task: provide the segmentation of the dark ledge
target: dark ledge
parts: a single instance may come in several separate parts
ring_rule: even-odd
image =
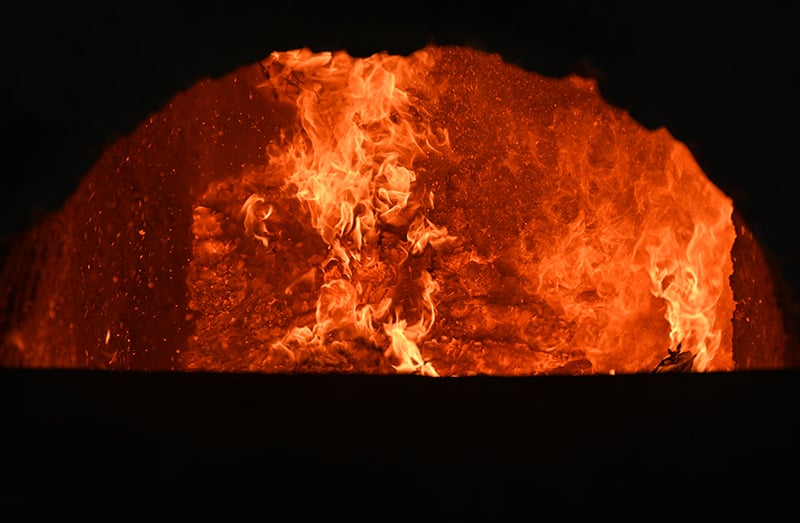
[[[282,375],[81,371],[5,371],[0,371],[3,429],[1,502],[18,502],[31,508],[46,503],[99,511],[117,521],[127,513],[105,510],[160,507],[196,518],[236,510],[476,512],[490,515],[521,510],[528,513],[611,507],[618,516],[644,508],[678,514],[687,509],[724,518],[757,508],[762,519],[793,504],[798,469],[796,405],[800,384],[796,371],[524,378],[477,377],[456,379],[404,376]]]

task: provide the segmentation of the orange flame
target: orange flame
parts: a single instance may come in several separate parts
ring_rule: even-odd
[[[269,166],[285,174],[286,185],[303,204],[312,225],[329,248],[328,257],[320,263],[326,280],[320,291],[314,325],[296,327],[272,346],[292,352],[291,346],[323,346],[331,332],[360,337],[372,343],[381,343],[374,323],[385,317],[392,306],[391,297],[370,303],[361,285],[353,282],[361,270],[380,263],[380,251],[374,246],[383,227],[407,228],[407,245],[401,248],[417,256],[429,245],[438,249],[454,239],[444,227],[438,227],[424,215],[423,199],[433,203],[433,192],[416,193],[415,157],[449,147],[446,132],[437,134],[428,126],[420,124],[422,114],[416,109],[414,96],[403,86],[419,64],[396,56],[377,55],[358,61],[342,53],[313,53],[304,49],[271,55],[264,67],[273,73],[264,87],[271,87],[283,98],[297,106],[301,129],[278,150],[272,149]],[[394,315],[381,325],[388,340],[387,355],[398,362],[397,371],[437,375],[432,367],[422,361],[417,344],[431,329],[423,320],[409,326],[397,306]],[[246,229],[268,246],[263,222],[273,210],[256,217],[251,210],[254,202],[263,202],[261,198],[252,195],[244,204]],[[420,299],[433,309],[430,296],[435,286],[428,274]]]
[[[767,258],[738,216],[734,230],[733,203],[707,179],[687,148],[664,129],[648,130],[601,98],[594,81],[580,77],[548,78],[513,66],[497,56],[468,48],[431,46],[404,57],[379,53],[365,58],[300,49],[277,53],[216,81],[202,82],[178,97],[106,153],[59,212],[33,229],[11,252],[4,273],[7,311],[0,351],[2,365],[266,372],[414,373],[429,376],[570,374],[709,371],[781,367],[789,359],[790,341]]]
[[[663,130],[646,131],[625,113],[604,103],[592,81],[574,76],[552,80],[510,66],[494,56],[467,49],[430,46],[407,57],[379,53],[366,58],[303,49],[273,53],[261,65],[268,78],[259,89],[296,113],[296,125],[284,128],[278,141],[268,144],[268,162],[261,181],[238,185],[256,188],[240,203],[244,232],[260,242],[263,254],[287,260],[285,297],[312,296],[316,304],[306,313],[305,301],[286,302],[278,336],[275,323],[251,353],[249,369],[302,368],[310,362],[335,369],[365,347],[386,357],[396,372],[429,375],[644,372],[657,368],[666,355],[679,355],[697,371],[732,370],[731,321],[734,305],[731,291],[732,201],[708,181],[686,147]],[[228,257],[228,250],[198,234],[199,242]],[[323,242],[325,255],[312,254],[312,235]],[[287,228],[292,220],[308,224],[302,231]],[[205,198],[211,198],[220,188],[212,184]],[[206,217],[195,226],[212,229]],[[215,366],[206,358],[198,366]],[[285,299],[274,294],[269,304]]]
[[[720,350],[725,326],[722,320],[729,321],[729,316],[721,316],[717,311],[719,304],[731,301],[729,279],[732,269],[730,254],[735,235],[731,222],[732,204],[709,184],[698,183],[702,178],[685,148],[675,147],[672,158],[675,169],[667,172],[668,189],[671,194],[682,195],[682,201],[676,201],[675,206],[684,205],[687,224],[682,228],[656,221],[659,217],[653,216],[649,227],[640,239],[637,249],[644,248],[649,258],[646,268],[651,278],[653,295],[666,301],[667,307],[666,317],[670,325],[670,344],[694,353],[696,370],[733,370],[732,352]],[[716,202],[716,207],[710,207],[707,202]]]

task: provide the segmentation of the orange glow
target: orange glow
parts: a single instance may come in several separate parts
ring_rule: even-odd
[[[732,271],[730,251],[735,237],[731,201],[708,181],[687,149],[664,130],[646,131],[622,111],[605,104],[592,81],[574,76],[550,80],[502,63],[498,57],[464,49],[428,47],[408,57],[381,54],[356,59],[343,52],[315,54],[306,49],[272,53],[261,65],[268,77],[259,87],[263,93],[293,107],[297,117],[268,148],[267,164],[209,187],[196,207],[192,289],[219,284],[215,265],[241,263],[243,249],[230,246],[237,238],[214,232],[239,212],[246,236],[258,242],[251,255],[269,260],[261,275],[276,285],[256,299],[271,305],[268,311],[239,309],[237,314],[266,318],[264,325],[225,342],[248,350],[247,369],[262,371],[391,371],[387,365],[372,368],[362,360],[385,359],[396,372],[430,375],[537,374],[569,369],[596,373],[647,372],[673,351],[694,359],[694,370],[732,370],[731,320],[734,306],[728,279]],[[203,348],[188,355],[190,368],[225,370],[209,343],[219,343],[200,329],[193,343]],[[225,289],[197,307],[203,317],[230,290]],[[210,202],[224,198],[227,209],[210,215]],[[221,328],[210,320],[208,331]]]
[[[344,52],[313,52],[305,48],[276,53],[222,80],[206,82],[179,96],[124,141],[107,152],[62,211],[30,234],[16,259],[35,256],[38,285],[11,293],[20,306],[5,336],[0,359],[4,365],[300,373],[417,374],[427,376],[590,374],[734,370],[742,365],[779,366],[784,342],[766,326],[781,324],[772,297],[757,295],[768,273],[744,224],[734,227],[733,202],[709,181],[685,146],[664,129],[646,130],[624,111],[605,102],[593,80],[575,76],[549,78],[515,67],[495,55],[461,47],[429,46],[408,56],[376,55],[357,59]],[[736,279],[734,251],[745,266]],[[737,363],[736,321],[742,325]],[[46,238],[57,242],[42,250]]]

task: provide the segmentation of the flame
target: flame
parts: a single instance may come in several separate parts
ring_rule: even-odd
[[[405,57],[378,53],[365,58],[303,49],[273,53],[259,65],[267,78],[257,87],[266,99],[290,109],[294,117],[267,146],[267,164],[209,186],[195,210],[194,306],[198,313],[211,310],[207,340],[199,335],[186,357],[189,368],[228,368],[219,355],[238,344],[246,369],[263,371],[305,370],[415,373],[429,376],[478,374],[625,373],[663,369],[667,354],[696,371],[732,370],[731,322],[734,306],[731,290],[732,202],[706,178],[687,148],[663,129],[650,131],[602,100],[593,81],[578,77],[548,79],[503,63],[500,57],[464,48],[431,46]],[[234,334],[219,334],[223,313],[203,267],[222,266],[232,305],[223,308],[234,318],[245,316],[254,327],[237,342]],[[253,246],[240,245],[223,231],[234,211],[219,210],[221,197],[237,207],[242,233],[256,242]],[[250,267],[251,281],[230,266]]]
[[[695,369],[700,370],[733,370],[732,353],[720,351],[725,326],[717,310],[719,304],[731,300],[725,294],[731,292],[728,279],[732,271],[730,254],[735,235],[731,222],[732,208],[731,202],[725,198],[709,184],[697,183],[702,180],[687,150],[676,145],[671,164],[676,168],[667,172],[669,194],[683,195],[683,201],[675,201],[676,206],[684,204],[687,217],[683,228],[665,224],[655,216],[648,216],[649,225],[636,248],[645,250],[648,259],[646,267],[651,279],[653,295],[666,301],[666,317],[670,325],[670,344],[695,354]],[[718,203],[715,207],[707,206],[709,201]]]
[[[270,154],[269,166],[285,175],[285,187],[302,203],[311,225],[328,247],[328,254],[319,266],[326,278],[318,297],[314,325],[294,326],[285,337],[271,346],[292,354],[296,348],[322,350],[330,336],[358,337],[376,345],[386,345],[385,355],[396,362],[397,372],[419,372],[426,375],[438,375],[431,365],[424,362],[417,345],[431,329],[423,317],[410,326],[398,305],[390,316],[394,300],[390,296],[373,303],[359,281],[359,274],[383,263],[377,244],[383,230],[390,227],[408,230],[400,248],[411,256],[419,255],[429,246],[439,249],[455,239],[425,216],[425,201],[432,208],[433,192],[416,187],[415,159],[420,155],[439,153],[449,146],[446,131],[439,132],[424,124],[425,117],[407,83],[428,57],[423,52],[410,61],[381,53],[360,61],[342,53],[312,53],[309,49],[273,53],[263,66],[271,75],[262,87],[274,89],[280,99],[296,105],[301,128]],[[273,210],[271,206],[259,216],[252,211],[254,203],[263,203],[263,198],[252,194],[243,205],[246,230],[268,246],[268,232],[263,224]],[[425,271],[421,277],[425,283],[419,297],[434,314],[431,295],[436,285]],[[386,318],[381,324],[383,337],[377,329],[379,321]]]

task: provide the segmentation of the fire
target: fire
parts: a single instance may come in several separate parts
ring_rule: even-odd
[[[709,181],[687,148],[664,129],[646,130],[623,110],[605,103],[594,80],[576,76],[548,78],[505,63],[500,56],[468,48],[431,45],[405,57],[379,53],[365,57],[303,49],[275,52],[221,83],[198,87],[143,123],[135,135],[107,153],[60,213],[30,234],[11,269],[38,255],[30,281],[40,282],[12,293],[0,360],[14,365],[294,373],[416,374],[426,376],[585,374],[734,370],[737,326],[747,365],[773,365],[784,345],[760,355],[767,332],[747,326],[751,315],[762,325],[780,325],[780,316],[757,291],[766,267],[747,246],[756,244],[742,223],[734,227],[733,202]]]
[[[229,220],[238,197],[242,232],[255,241],[253,256],[270,259],[265,276],[276,283],[275,271],[290,273],[286,283],[256,298],[270,304],[268,324],[237,341],[247,370],[392,372],[437,375],[647,372],[669,357],[689,359],[695,371],[732,370],[731,321],[734,305],[728,278],[732,274],[731,249],[735,237],[731,201],[707,180],[686,147],[663,130],[649,131],[602,100],[593,81],[578,76],[550,80],[505,64],[498,57],[467,49],[430,46],[407,57],[379,53],[365,58],[305,49],[273,53],[260,64],[266,78],[259,88],[263,95],[291,107],[296,117],[268,147],[267,164],[210,187],[202,200],[218,200],[224,188]],[[220,234],[207,234],[206,210],[215,207],[201,202],[196,206],[195,290],[206,286],[203,268],[219,262],[201,255],[219,251]],[[188,367],[224,369],[213,345],[218,336],[196,336]],[[230,258],[242,258],[242,248],[225,251]],[[208,314],[208,300],[197,312]]]
[[[434,153],[447,146],[447,132],[437,133],[424,123],[425,115],[415,111],[414,96],[402,87],[419,65],[396,56],[379,55],[357,61],[342,53],[314,54],[307,50],[273,53],[264,65],[270,77],[263,87],[273,89],[279,98],[297,106],[300,128],[270,153],[269,167],[284,175],[286,190],[302,204],[310,224],[329,249],[318,268],[325,277],[317,301],[314,326],[296,326],[269,348],[281,348],[293,357],[295,350],[324,350],[330,337],[339,334],[380,345],[386,337],[385,355],[397,363],[397,371],[437,375],[431,366],[423,361],[417,343],[427,335],[431,325],[422,318],[409,327],[402,313],[402,305],[393,297],[379,296],[374,301],[359,277],[362,272],[384,271],[379,242],[382,232],[390,227],[407,233],[398,246],[406,255],[419,255],[429,244],[434,248],[454,239],[424,216],[423,200],[434,201],[431,190],[414,196],[416,177],[414,161],[417,156]],[[258,223],[262,231],[269,214],[253,215],[252,196],[244,203],[245,224]],[[426,285],[418,299],[429,304],[433,281],[424,273]],[[266,245],[263,235],[255,234]]]

